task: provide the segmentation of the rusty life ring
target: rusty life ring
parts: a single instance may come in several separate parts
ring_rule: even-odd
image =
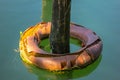
[[[25,30],[21,36],[19,44],[20,50],[20,55],[23,60],[24,61],[25,61],[39,67],[40,68],[49,70],[53,71],[62,70],[67,70],[72,69],[77,67],[78,68],[82,68],[92,63],[100,56],[102,49],[102,42],[99,36],[96,35],[96,33],[82,26],[75,24],[71,23],[70,26],[70,36],[71,36],[78,39],[82,41],[83,45],[82,44],[82,48],[77,51],[73,53],[61,54],[52,54],[45,51],[38,47],[38,44],[40,44],[41,40],[49,36],[51,27],[51,23],[49,22],[41,22],[43,23],[39,23],[36,25],[31,27],[26,30]]]

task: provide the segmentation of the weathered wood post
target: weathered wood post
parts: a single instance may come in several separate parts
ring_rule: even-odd
[[[69,53],[70,49],[69,43],[70,33],[70,14],[71,4],[71,0],[53,0],[52,16],[52,26],[50,36],[50,44],[52,51],[52,53],[57,53],[62,54]]]

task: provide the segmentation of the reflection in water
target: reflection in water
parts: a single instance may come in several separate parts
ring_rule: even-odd
[[[42,16],[41,17],[43,22],[47,22],[51,21],[52,13],[52,0],[42,0]]]
[[[29,71],[30,72],[37,75],[38,76],[38,80],[66,80],[78,78],[84,77],[88,75],[97,68],[97,67],[101,61],[102,57],[102,54],[95,62],[85,68],[81,69],[77,69],[64,71],[52,72],[42,69],[39,68],[33,65],[23,62]]]

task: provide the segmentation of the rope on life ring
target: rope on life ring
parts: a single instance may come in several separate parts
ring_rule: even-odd
[[[27,62],[35,65],[41,68],[53,71],[71,69],[77,67],[84,67],[92,63],[100,56],[102,49],[102,42],[99,36],[96,35],[96,33],[82,26],[75,24],[71,23],[70,26],[70,36],[71,36],[78,39],[82,41],[82,48],[77,51],[73,53],[61,54],[55,54],[49,53],[45,51],[38,47],[38,44],[40,44],[41,40],[49,36],[51,27],[51,23],[49,21],[48,23],[42,22],[43,23],[38,23],[38,24],[25,30],[21,36],[19,45],[20,49],[20,55],[23,60]]]

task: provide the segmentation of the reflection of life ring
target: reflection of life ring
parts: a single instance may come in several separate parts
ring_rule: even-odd
[[[77,39],[81,40],[83,44],[81,49],[73,53],[63,54],[52,54],[45,51],[38,47],[38,45],[42,39],[49,36],[51,27],[51,23],[49,22],[47,23],[40,23],[34,26],[29,28],[21,35],[20,42],[19,47],[20,45],[20,55],[24,61],[28,62],[37,66],[44,69],[53,70],[62,70],[71,69],[77,67],[84,67],[90,64],[96,60],[99,56],[102,50],[102,42],[101,40],[95,33],[88,29],[82,26],[75,24],[70,23],[70,33],[71,37],[77,38]]]

